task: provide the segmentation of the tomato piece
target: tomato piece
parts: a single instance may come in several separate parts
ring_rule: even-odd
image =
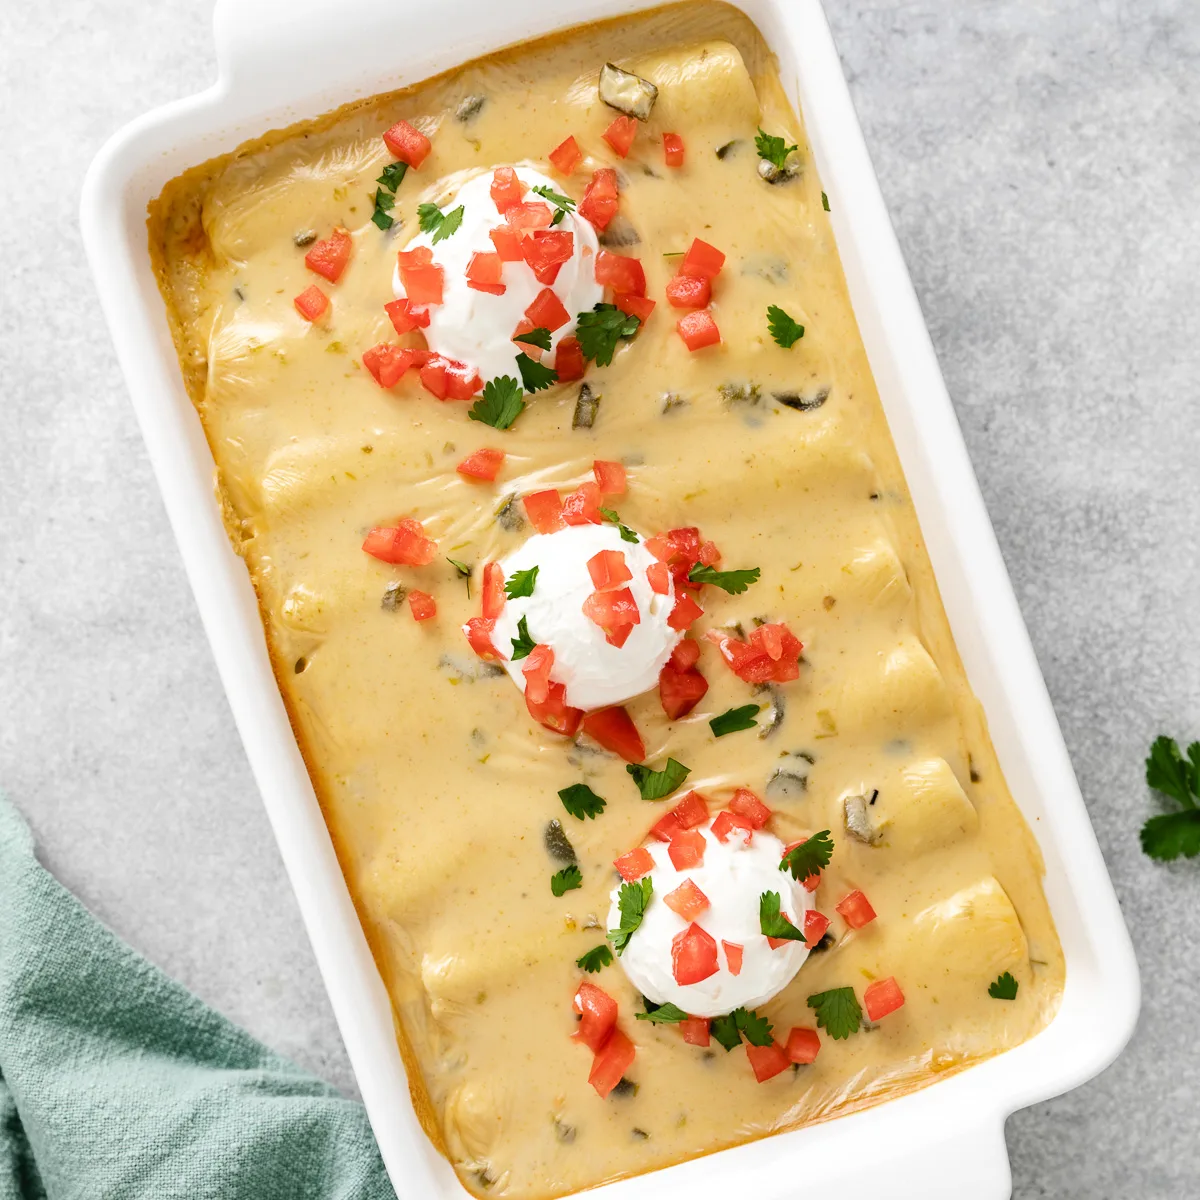
[[[482,576],[481,602],[482,616],[486,619],[493,619],[499,616],[506,602],[504,571],[500,563],[492,561],[485,564]]]
[[[823,914],[813,909],[807,909],[804,916],[803,927],[806,945],[809,950],[813,949],[824,935],[830,924],[830,920]]]
[[[621,627],[630,627],[640,624],[640,612],[632,592],[627,588],[616,588],[609,591],[597,591],[589,594],[582,607],[583,613],[606,633],[614,633]]]
[[[643,266],[639,259],[612,253],[602,248],[595,260],[594,275],[597,283],[610,288],[615,292],[644,296],[646,291],[646,280]]]
[[[685,255],[679,269],[679,274],[712,279],[720,272],[725,261],[725,255],[716,248],[700,239],[695,238]]]
[[[523,336],[533,331],[536,327],[528,318],[522,317],[513,333],[511,340],[518,350],[524,353],[529,357],[539,361],[542,359],[544,352],[540,346],[518,340]]]
[[[619,201],[619,191],[616,171],[610,168],[602,168],[595,171],[577,208],[578,213],[585,218],[597,229],[603,231],[617,213]]]
[[[744,818],[727,810],[722,810],[713,821],[711,831],[718,841],[725,843],[731,835],[735,833],[742,838],[745,844],[749,844],[754,831],[753,826]]]
[[[654,868],[654,860],[649,850],[643,847],[639,847],[624,854],[614,861],[614,865],[621,876],[628,882],[633,882],[649,873]]]
[[[550,533],[564,527],[561,497],[556,489],[548,489],[526,495],[523,499],[523,504],[530,521],[538,533]]]
[[[662,139],[663,144],[665,165],[674,168],[683,166],[685,153],[683,140],[680,135],[673,133],[664,133]]]
[[[692,597],[686,594],[678,594],[673,608],[668,618],[668,626],[677,631],[687,630],[699,617],[704,615],[704,611]]]
[[[627,479],[625,467],[618,462],[604,460],[594,460],[593,465],[593,473],[595,481],[601,493],[606,496],[622,495],[627,489]]]
[[[437,609],[435,599],[432,595],[416,589],[409,591],[408,601],[413,618],[418,622],[435,618]]]
[[[642,325],[646,322],[656,306],[656,301],[632,293],[616,292],[613,297],[613,305],[628,315],[637,316]]]
[[[807,1027],[795,1027],[790,1031],[785,1047],[785,1051],[790,1062],[803,1065],[811,1064],[816,1058],[819,1052],[821,1043],[816,1029]]]
[[[595,589],[599,591],[612,590],[632,580],[632,574],[627,565],[624,553],[618,550],[601,550],[586,563]]]
[[[433,354],[420,369],[421,384],[439,400],[468,400],[483,388],[483,382],[478,373],[464,364]]]
[[[623,158],[627,156],[638,131],[638,123],[635,118],[624,115],[618,115],[602,134],[603,139],[607,142],[616,154]]]
[[[667,595],[670,591],[670,574],[669,569],[665,563],[655,562],[646,569],[646,575],[652,591],[656,594]]]
[[[521,181],[512,167],[499,167],[494,170],[490,191],[491,199],[502,216],[509,208],[521,203],[526,190],[525,186]]]
[[[736,976],[740,975],[742,967],[744,951],[744,945],[722,941],[722,947],[725,952],[727,967],[731,975]]]
[[[693,527],[680,527],[646,540],[645,546],[659,561],[667,564],[678,585],[696,587],[687,580],[688,572],[699,559],[701,541],[699,529]]]
[[[572,737],[577,731],[583,716],[582,710],[567,705],[565,698],[565,685],[561,683],[552,683],[545,701],[540,703],[533,701],[527,694],[525,698],[527,709],[532,717],[547,729],[567,737]]]
[[[389,150],[396,158],[414,168],[419,168],[431,150],[431,142],[427,137],[409,123],[402,120],[394,125],[383,134],[383,139]]]
[[[614,1029],[603,1049],[595,1055],[588,1081],[602,1098],[606,1098],[618,1084],[634,1061],[636,1056],[636,1047],[620,1030]]]
[[[493,618],[479,617],[472,617],[464,624],[463,631],[471,647],[482,661],[499,661],[501,657],[492,640],[495,622]]]
[[[677,870],[685,870],[701,865],[704,857],[706,842],[702,834],[695,830],[684,829],[670,841],[668,848],[669,857]]]
[[[793,939],[785,938],[779,938],[768,936],[767,939],[769,945],[772,950],[788,945]],[[786,912],[781,912],[781,917],[790,925],[794,927],[794,923]]]
[[[595,482],[587,481],[563,500],[563,518],[568,525],[601,524],[602,518],[599,510],[603,498]]]
[[[709,684],[703,674],[694,668],[680,671],[668,663],[660,670],[659,681],[660,702],[665,713],[670,720],[677,720],[692,711],[707,692]]]
[[[502,270],[503,264],[499,254],[495,252],[474,252],[470,260],[466,270],[468,287],[497,295],[504,294],[506,289],[502,279]]]
[[[572,1039],[581,1042],[594,1052],[598,1052],[606,1043],[615,1027],[618,1014],[618,1002],[597,986],[587,981],[582,981],[574,997],[572,1006],[581,1018]]]
[[[427,246],[417,246],[407,250],[402,250],[397,253],[398,265],[401,269],[431,265],[433,261],[433,254],[431,248]]]
[[[757,1046],[747,1043],[745,1047],[748,1059],[758,1082],[763,1083],[779,1074],[792,1064],[785,1049],[777,1042],[773,1042],[768,1046]]]
[[[710,1046],[710,1023],[708,1018],[689,1017],[685,1020],[678,1023],[678,1027],[686,1044],[704,1047]]]
[[[430,356],[428,351],[397,347],[386,343],[381,343],[363,352],[362,363],[381,386],[387,388],[393,387],[411,366],[423,365]]]
[[[678,887],[664,897],[664,903],[686,921],[691,922],[702,912],[710,906],[710,900],[692,880],[687,879]]]
[[[318,241],[314,244],[305,256],[305,263],[308,268],[333,283],[338,282],[350,258],[353,245],[352,237],[347,230],[339,226],[334,229],[329,238]]]
[[[430,319],[427,309],[416,309],[411,300],[406,297],[389,302],[383,306],[398,335],[403,335],[420,328],[428,327]]]
[[[329,298],[315,285],[311,285],[294,298],[294,306],[303,318],[310,322],[315,322],[329,309]]]
[[[673,307],[681,309],[704,309],[711,301],[711,282],[708,278],[677,275],[666,284],[665,293],[669,304]]]
[[[687,670],[695,666],[700,657],[700,647],[698,642],[689,637],[684,637],[676,645],[668,661],[673,668],[680,671]]]
[[[558,342],[555,352],[555,369],[560,383],[575,381],[583,378],[585,371],[585,362],[579,340],[573,336],[566,336]]]
[[[504,451],[491,448],[481,448],[466,457],[457,465],[456,472],[466,477],[490,482],[494,481],[505,459],[506,455]]]
[[[772,811],[750,789],[738,788],[728,806],[732,811],[746,818],[755,829],[760,829],[767,823],[772,815]]]
[[[873,982],[864,990],[864,1007],[867,1017],[874,1023],[904,1005],[905,998],[894,976]]]
[[[773,633],[761,634],[760,630],[767,627],[758,627],[752,632],[748,641],[744,642],[712,629],[706,635],[720,650],[723,658],[738,677],[749,683],[788,682],[799,677],[799,657],[804,645],[784,625],[780,625],[781,632],[779,647],[780,657],[776,660],[771,657]]]
[[[419,566],[428,565],[437,553],[437,542],[427,537],[420,522],[406,517],[393,527],[375,527],[368,534],[362,546],[363,551],[382,561],[406,565]]]
[[[675,936],[672,941],[672,970],[675,981],[681,985],[699,983],[716,973],[719,968],[716,943],[712,936],[693,922],[686,929]]]
[[[554,664],[554,651],[550,646],[538,643],[522,662],[522,673],[525,680],[525,693],[528,700],[535,704],[542,705],[548,699],[551,683],[550,675]]]
[[[722,342],[720,332],[709,310],[704,309],[688,313],[677,322],[677,331],[691,352]]]
[[[614,706],[589,713],[582,720],[582,731],[605,748],[612,751],[630,763],[641,763],[645,758],[645,746],[635,724],[623,706]]]
[[[549,229],[553,219],[553,213],[550,206],[543,201],[514,203],[504,214],[506,223],[515,232],[524,235],[538,229]]]
[[[525,262],[529,265],[538,281],[548,285],[553,284],[563,264],[570,260],[574,252],[574,234],[569,231],[550,229],[536,229],[520,243]]]
[[[444,273],[442,265],[431,263],[427,265],[400,265],[401,282],[408,300],[415,305],[441,304],[443,300],[444,284]]]
[[[721,553],[713,541],[709,540],[703,542],[699,548],[698,559],[701,564],[710,566],[718,564],[721,560]]]
[[[557,172],[563,175],[570,175],[582,160],[583,155],[573,135],[568,137],[549,153],[548,159]]]
[[[669,842],[683,829],[673,812],[667,811],[651,828],[650,833],[657,841]]]
[[[523,260],[520,234],[506,225],[494,228],[489,231],[489,236],[502,262],[518,262]]]
[[[748,641],[750,645],[763,652],[776,665],[773,678],[777,682],[784,682],[796,679],[799,675],[798,659],[803,650],[803,645],[782,622],[757,626],[751,633]]]
[[[860,929],[875,920],[877,915],[864,893],[858,889],[849,893],[840,901],[836,904],[835,909],[852,929]]]
[[[551,288],[545,287],[538,294],[524,312],[524,316],[536,327],[541,327],[553,332],[569,322],[570,316],[557,295]]]
[[[691,789],[672,810],[673,814],[683,829],[693,829],[707,820],[709,815],[707,800],[701,793]]]

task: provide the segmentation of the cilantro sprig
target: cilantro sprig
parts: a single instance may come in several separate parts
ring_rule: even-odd
[[[569,197],[555,191],[547,185],[541,185],[533,188],[533,192],[550,201],[557,208],[551,223],[557,226],[564,218],[567,213],[575,210],[575,201]]]
[[[613,962],[613,953],[607,944],[600,944],[585,953],[576,960],[576,966],[589,973],[596,973]]]
[[[778,170],[784,170],[789,155],[798,149],[797,145],[788,145],[783,137],[769,135],[760,128],[754,142],[759,157],[769,162]]]
[[[988,993],[991,998],[1002,1000],[1015,1000],[1019,986],[1018,981],[1006,970],[988,987]]]
[[[522,386],[526,392],[534,392],[548,388],[558,381],[557,371],[521,352],[516,355],[516,362],[521,378]]]
[[[629,543],[638,544],[640,540],[636,532],[621,522],[619,515],[615,510],[601,507],[598,511],[604,520],[618,526],[622,540]]]
[[[791,848],[783,857],[779,866],[780,871],[790,871],[796,880],[802,881],[818,874],[829,864],[834,846],[829,830],[822,830],[798,845]]]
[[[544,327],[535,327],[535,328],[519,335],[514,335],[513,341],[534,346],[546,351],[551,348],[552,335],[550,330]]]
[[[580,868],[576,865],[572,864],[555,873],[551,878],[551,889],[554,897],[560,897],[569,891],[578,889],[582,887],[582,874]]]
[[[576,334],[584,357],[600,366],[611,365],[618,341],[634,337],[642,324],[636,315],[627,314],[612,304],[598,303],[591,312],[584,312],[577,315]]]
[[[518,637],[511,639],[512,648],[511,661],[518,661],[528,656],[537,644],[529,634],[526,615],[522,615],[518,622]]]
[[[374,211],[371,218],[378,228],[385,231],[391,228],[395,219],[390,215],[395,203],[395,194],[407,171],[407,164],[400,162],[393,162],[386,167],[376,181],[381,186],[376,189],[374,200]]]
[[[731,733],[755,728],[757,723],[755,719],[762,706],[751,704],[729,710],[709,720],[710,727],[715,737],[721,737]]]
[[[1200,854],[1200,746],[1200,742],[1191,742],[1184,757],[1174,739],[1161,734],[1154,742],[1146,762],[1146,782],[1152,788],[1176,801],[1180,810],[1153,816],[1143,825],[1140,835],[1142,849],[1149,857],[1161,861],[1169,861],[1181,856],[1192,858]]]
[[[761,572],[759,567],[729,571],[718,571],[713,567],[696,563],[689,572],[688,578],[692,583],[708,584],[720,588],[730,594],[736,595],[744,593],[748,587],[759,579]]]
[[[769,1046],[772,1042],[772,1024],[753,1010],[739,1007],[731,1013],[713,1018],[710,1024],[710,1033],[728,1053],[740,1045],[743,1035],[750,1044],[757,1046]]]
[[[690,769],[673,758],[669,758],[663,769],[657,771],[640,764],[627,764],[626,769],[636,784],[643,800],[652,801],[662,799],[679,788],[690,773]]]
[[[862,1020],[862,1011],[853,989],[849,987],[842,987],[807,996],[807,1005],[814,1010],[817,1026],[825,1029],[834,1040],[843,1040],[859,1030]]]
[[[528,569],[515,571],[505,582],[504,589],[507,599],[514,599],[528,597],[533,594],[539,569],[537,565]]]
[[[481,397],[473,405],[468,414],[469,418],[486,424],[500,430],[509,429],[526,406],[520,381],[508,376],[500,376],[485,384]]]
[[[795,321],[786,311],[774,304],[767,307],[768,329],[774,341],[782,348],[789,349],[804,336],[804,326]]]
[[[806,942],[806,937],[802,930],[796,926],[782,913],[779,893],[767,891],[760,895],[760,930],[765,937]]]
[[[398,161],[389,164],[375,181],[395,194],[406,175],[408,168],[408,164]]]
[[[635,1014],[637,1020],[660,1024],[677,1024],[688,1019],[688,1014],[677,1006],[670,1002],[650,1007],[648,1002],[646,1011]]]
[[[606,801],[585,784],[577,783],[558,791],[558,795],[568,813],[578,819],[595,818],[606,808]]]
[[[653,893],[653,885],[651,876],[646,876],[637,881],[624,883],[618,893],[619,925],[617,929],[608,931],[608,939],[617,955],[621,956],[632,935],[640,926]]]
[[[464,206],[460,205],[449,212],[444,213],[437,204],[426,202],[419,205],[418,210],[419,225],[423,233],[433,233],[432,243],[437,244],[454,234],[460,227],[464,214]]]

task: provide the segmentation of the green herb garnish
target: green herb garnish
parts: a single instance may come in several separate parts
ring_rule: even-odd
[[[455,568],[458,575],[466,580],[467,594],[468,599],[470,599],[470,581],[473,569],[471,565],[447,556],[447,561]]]
[[[784,871],[790,870],[796,880],[801,881],[818,874],[829,864],[834,846],[829,830],[822,830],[788,851],[781,860],[779,870]]]
[[[678,789],[690,773],[690,769],[670,757],[662,770],[657,771],[640,764],[627,764],[626,769],[636,784],[643,799],[649,801],[661,799]]]
[[[504,588],[507,598],[512,599],[530,597],[533,593],[539,568],[536,564],[532,568],[514,572],[505,583]]]
[[[389,164],[375,181],[393,193],[397,191],[406,174],[408,167],[406,163],[398,161]]]
[[[535,392],[552,386],[558,379],[557,372],[552,368],[546,366],[528,356],[523,351],[516,356],[516,363],[520,374],[523,387],[526,392]]]
[[[374,199],[374,210],[371,219],[376,226],[382,230],[390,229],[394,223],[394,219],[389,214],[395,203],[395,196],[382,188],[377,188]]]
[[[818,1027],[824,1028],[835,1041],[845,1039],[860,1029],[862,1018],[862,1012],[852,987],[842,987],[807,996],[807,1005],[814,1010]]]
[[[533,187],[533,192],[550,201],[557,209],[551,224],[558,225],[567,213],[575,210],[575,201],[545,185]]]
[[[460,228],[465,208],[461,205],[447,213],[443,213],[437,204],[426,202],[418,206],[419,225],[423,233],[433,233],[432,242],[434,245],[450,236]]]
[[[549,329],[542,327],[537,327],[524,333],[514,336],[513,341],[538,347],[544,351],[548,351],[551,346],[552,335]]]
[[[745,593],[748,587],[759,579],[761,572],[759,568],[728,571],[717,571],[713,567],[701,564],[695,564],[687,574],[690,582],[713,585],[733,595]]]
[[[710,1033],[727,1052],[731,1051],[741,1044],[741,1035],[737,1027],[735,1015],[731,1013],[713,1018],[710,1023]]]
[[[676,1024],[688,1019],[688,1014],[672,1003],[668,1002],[643,1012],[635,1014],[637,1020],[646,1021],[657,1024]]]
[[[791,316],[778,306],[772,305],[767,308],[768,329],[774,341],[783,348],[789,349],[804,336],[804,327],[794,320]]]
[[[618,340],[632,338],[638,331],[642,322],[637,316],[627,314],[612,304],[598,303],[592,311],[578,314],[576,332],[583,356],[602,367],[611,364]]]
[[[576,966],[589,973],[595,973],[608,966],[613,962],[613,953],[607,944],[601,944],[588,951],[576,960]]]
[[[526,407],[521,385],[515,378],[501,375],[485,384],[481,398],[475,402],[468,414],[469,418],[501,430],[510,428],[516,419]]]
[[[760,897],[760,929],[763,935],[767,937],[805,942],[806,938],[802,930],[793,924],[781,911],[779,894],[775,892],[763,892]]]
[[[748,730],[756,727],[756,716],[762,706],[752,704],[729,710],[709,720],[709,724],[715,737],[721,737],[734,732]]]
[[[825,212],[831,212],[828,198],[826,193],[822,190],[821,194],[822,206]]]
[[[528,656],[537,644],[530,636],[527,625],[527,617],[523,615],[518,621],[518,637],[511,639],[512,648],[511,661],[518,661]]]
[[[579,783],[560,790],[558,795],[568,813],[580,820],[597,817],[606,807],[606,801],[585,784]]]
[[[1146,762],[1146,782],[1152,788],[1173,799],[1181,806],[1181,810],[1152,817],[1143,825],[1140,835],[1142,850],[1152,858],[1163,861],[1200,855],[1200,793],[1200,742],[1193,742],[1187,747],[1186,758],[1182,756],[1174,739],[1161,734],[1154,742]]]
[[[622,540],[634,544],[638,544],[640,540],[637,533],[621,522],[618,513],[613,509],[599,508],[600,515],[607,521],[618,526]]]
[[[618,930],[609,930],[607,936],[618,956],[622,955],[632,934],[639,928],[653,893],[653,885],[651,876],[645,876],[641,880],[623,883],[618,895],[618,904],[620,917]]]
[[[758,1015],[755,1011],[740,1007],[728,1014],[714,1018],[710,1023],[710,1033],[727,1051],[731,1051],[739,1045],[743,1036],[754,1046],[769,1046],[773,1041],[771,1024],[767,1019]]]
[[[1007,1000],[1015,1000],[1019,986],[1018,981],[1012,976],[1010,972],[1006,971],[999,976],[988,988],[988,995],[994,999]]]
[[[759,157],[769,162],[779,170],[784,170],[789,155],[798,149],[797,145],[787,145],[784,138],[766,134],[760,127],[754,143]]]
[[[582,887],[582,874],[578,865],[570,865],[555,873],[551,878],[551,888],[554,896],[560,897],[569,891],[578,889]]]

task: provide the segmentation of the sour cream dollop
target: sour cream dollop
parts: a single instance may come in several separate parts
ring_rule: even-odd
[[[618,960],[632,984],[645,996],[658,1004],[673,1003],[692,1016],[715,1017],[740,1007],[755,1008],[778,994],[794,977],[809,954],[803,942],[791,940],[773,950],[760,929],[760,896],[767,891],[779,893],[781,910],[799,929],[808,906],[809,893],[787,872],[778,869],[785,848],[778,838],[761,830],[754,831],[748,846],[737,830],[723,844],[711,833],[711,820],[698,827],[707,844],[701,865],[680,871],[670,861],[667,842],[654,842],[647,847],[654,859],[652,897],[642,921]],[[690,925],[664,902],[664,898],[689,879],[711,903],[694,921],[717,942],[718,972],[697,983],[682,985],[675,981],[672,966],[672,941]],[[740,974],[731,974],[723,941],[744,947]],[[612,891],[608,929],[620,927],[619,886]]]
[[[461,225],[452,235],[434,244],[432,232],[418,234],[404,249],[428,247],[444,271],[443,304],[428,306],[429,326],[423,331],[431,351],[475,367],[485,381],[501,375],[519,378],[515,357],[522,349],[510,340],[530,304],[547,285],[557,296],[572,319],[552,333],[551,352],[542,360],[552,366],[554,346],[575,329],[575,314],[592,309],[603,297],[603,288],[594,280],[598,241],[591,223],[569,212],[556,228],[574,234],[573,256],[563,264],[552,286],[540,283],[525,261],[502,263],[502,279],[507,291],[498,296],[468,287],[466,272],[473,253],[493,253],[497,250],[488,233],[506,222],[489,195],[493,177],[491,170],[468,179],[453,197],[440,206],[445,214],[462,204],[464,211]],[[561,193],[561,186],[531,167],[515,167],[519,180],[528,187],[523,202],[544,202],[553,210],[555,206],[531,191],[534,186],[547,186]],[[393,290],[398,299],[405,295],[398,267],[394,271]]]
[[[512,639],[518,638],[518,622],[525,616],[528,633],[535,642],[550,645],[555,657],[550,679],[564,684],[568,705],[586,710],[624,703],[656,686],[659,673],[682,635],[666,623],[674,604],[674,589],[666,596],[652,592],[645,570],[656,561],[641,541],[635,544],[623,541],[615,525],[588,525],[568,526],[548,534],[535,534],[501,563],[505,578],[536,566],[538,571],[532,596],[507,600],[495,624],[492,640],[513,682],[524,692],[523,660],[511,661]],[[588,560],[602,550],[622,551],[633,578],[627,584],[639,609],[640,621],[620,648],[608,643],[601,628],[583,611],[584,603],[595,588],[587,567]]]

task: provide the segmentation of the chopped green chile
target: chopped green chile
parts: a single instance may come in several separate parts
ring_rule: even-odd
[[[572,864],[578,861],[576,852],[560,821],[552,818],[546,825],[543,834],[544,845],[550,857],[556,861],[568,864]]]
[[[785,720],[786,712],[785,694],[782,688],[769,684],[761,684],[754,689],[754,694],[766,696],[769,700],[764,719],[759,725],[758,737],[766,739],[777,733]]]
[[[381,601],[381,607],[386,611],[396,611],[400,604],[406,599],[408,590],[406,586],[398,581],[391,581],[386,586]]]
[[[602,395],[594,390],[586,381],[580,385],[572,422],[572,429],[591,429],[594,425],[597,415]]]
[[[317,231],[312,229],[307,229],[295,232],[293,239],[295,246],[300,247],[305,247],[310,245],[317,240]]]
[[[622,248],[640,244],[641,239],[635,228],[623,214],[617,213],[612,219],[607,228],[597,234],[599,244],[607,248]]]
[[[518,532],[524,529],[526,522],[519,509],[519,497],[510,494],[495,514],[497,523],[507,532]]]
[[[740,139],[734,139],[718,147],[715,151],[716,157],[720,160],[724,160],[732,154],[740,144]]]
[[[719,386],[718,391],[727,405],[758,405],[761,400],[761,388],[757,383],[741,382],[728,382]]]
[[[799,411],[812,411],[821,407],[829,397],[830,387],[822,387],[809,398],[796,391],[787,391],[773,392],[772,397],[779,403],[789,408]]]
[[[618,67],[609,61],[600,71],[598,86],[600,99],[607,105],[643,122],[649,119],[658,95],[658,87],[642,77]]]
[[[479,113],[486,103],[486,96],[476,94],[464,97],[455,110],[455,119],[459,122],[464,124],[469,122]]]

